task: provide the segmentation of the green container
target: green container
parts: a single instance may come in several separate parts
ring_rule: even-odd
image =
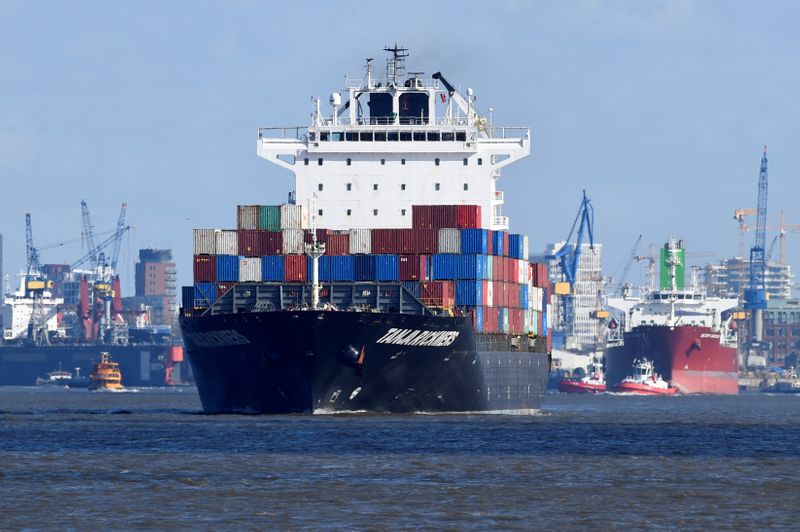
[[[270,231],[281,231],[281,221],[280,206],[268,206],[260,206],[259,223],[259,229],[262,229]]]
[[[670,272],[670,265],[667,260],[671,253],[666,248],[661,248],[660,253],[660,286],[661,290],[671,290],[672,286]],[[675,265],[676,285],[677,290],[684,290],[685,284],[685,249],[677,249],[674,256],[677,260],[677,264]]]

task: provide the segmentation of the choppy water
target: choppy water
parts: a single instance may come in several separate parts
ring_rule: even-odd
[[[752,394],[732,397],[547,396],[543,416],[443,415],[203,416],[194,389],[152,390],[116,394],[0,387],[0,529],[37,528],[289,528],[459,528],[568,528],[795,529],[800,525],[800,396]]]

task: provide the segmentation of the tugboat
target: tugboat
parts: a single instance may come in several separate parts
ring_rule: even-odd
[[[100,359],[95,365],[94,370],[90,376],[89,390],[107,389],[112,390],[122,389],[121,378],[121,373],[119,369],[119,364],[111,361],[109,352],[101,352]]]
[[[35,382],[37,386],[61,386],[66,387],[72,379],[72,374],[68,371],[62,370],[60,362],[58,369],[47,373],[45,378],[37,377]]]
[[[621,392],[645,395],[671,395],[677,393],[677,388],[673,388],[658,374],[654,372],[654,366],[652,361],[642,358],[634,361],[633,368],[633,374],[625,378],[613,388],[615,392]]]
[[[607,391],[605,376],[601,368],[592,365],[589,372],[581,379],[571,379],[565,378],[561,380],[558,386],[559,393],[602,393]]]

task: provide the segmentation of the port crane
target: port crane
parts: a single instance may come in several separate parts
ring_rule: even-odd
[[[751,311],[751,340],[758,342],[763,342],[763,326],[762,322],[763,312],[766,306],[765,271],[766,267],[765,252],[765,241],[767,210],[768,182],[768,170],[767,147],[764,145],[759,174],[757,200],[757,219],[754,245],[750,250],[750,265],[748,288],[745,289],[745,309]]]
[[[575,286],[584,237],[588,237],[590,250],[594,253],[594,209],[584,189],[581,203],[566,240],[563,245],[546,259],[557,261],[559,266],[561,281],[555,283],[554,293],[559,296],[562,310],[561,315],[567,339],[574,335],[575,313]],[[575,238],[574,244],[572,240],[574,234]]]
[[[28,324],[27,339],[36,345],[46,344],[50,343],[47,327],[47,321],[52,317],[44,302],[45,291],[52,288],[52,282],[47,280],[42,273],[38,249],[34,246],[33,241],[31,214],[26,212],[26,271],[23,283],[24,288],[23,296],[31,301],[31,312]]]

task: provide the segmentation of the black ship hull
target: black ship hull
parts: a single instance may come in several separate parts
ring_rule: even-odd
[[[79,368],[80,376],[89,376],[101,351],[108,351],[115,362],[119,362],[122,375],[122,385],[130,387],[165,386],[166,358],[169,345],[155,344],[121,346],[107,345],[80,345],[18,346],[12,345],[0,346],[0,385],[34,386],[37,379],[60,367],[75,374],[75,368]]]
[[[469,318],[439,317],[394,313],[303,311],[278,311],[181,318],[181,326],[188,355],[204,411],[208,413],[294,413],[359,411],[380,412],[471,412],[475,411],[534,412],[540,408],[548,378],[549,362],[547,353],[528,351],[527,345],[518,351],[502,336],[490,341],[473,333]]]

